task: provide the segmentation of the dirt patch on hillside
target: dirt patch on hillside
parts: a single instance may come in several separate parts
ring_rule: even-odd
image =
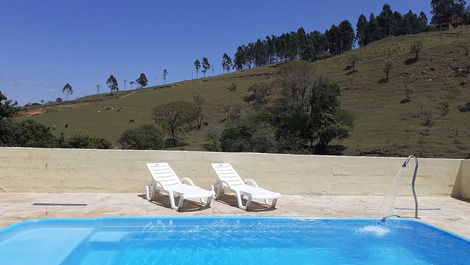
[[[28,116],[33,116],[42,114],[47,112],[47,110],[43,109],[34,109],[30,110],[21,111],[17,114],[21,115]]]

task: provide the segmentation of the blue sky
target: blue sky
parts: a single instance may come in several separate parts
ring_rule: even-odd
[[[179,0],[168,1],[154,0],[0,0],[0,90],[21,103],[48,101],[63,96],[60,91],[68,81],[76,91],[71,98],[96,93],[96,84],[100,85],[102,91],[108,91],[104,82],[110,74],[115,74],[123,90],[123,80],[135,80],[141,72],[146,72],[150,85],[162,83],[162,70],[169,69],[168,82],[191,79],[194,60],[206,56],[215,67],[215,75],[222,71],[220,64],[222,54],[227,51],[231,56],[239,45],[273,34],[278,34],[294,30],[301,26],[308,31],[318,30],[322,31],[346,18],[355,24],[360,14],[379,13],[384,3],[389,3],[395,11],[405,12],[411,9],[416,12],[425,11],[430,19],[430,0],[405,1],[401,0],[340,0],[328,1],[306,0],[238,0],[234,1],[216,0],[199,1]]]

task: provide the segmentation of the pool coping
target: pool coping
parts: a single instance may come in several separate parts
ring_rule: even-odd
[[[44,218],[32,219],[15,223],[0,230],[0,236],[12,231],[19,226],[37,223],[59,221],[65,222],[80,221],[93,221],[97,222],[105,220],[121,220],[130,219],[134,220],[159,219],[167,220],[172,219],[225,219],[255,219],[286,220],[290,219],[297,220],[352,220],[375,221],[383,221],[385,218],[356,218],[324,217],[311,217],[307,216],[303,217],[295,216],[267,216],[263,217],[257,216],[124,216],[106,216],[108,217],[84,218]],[[430,224],[420,220],[409,218],[387,218],[386,221],[400,222],[398,221],[412,222],[427,226],[468,243],[470,243],[470,239],[456,233],[444,229],[432,224]]]

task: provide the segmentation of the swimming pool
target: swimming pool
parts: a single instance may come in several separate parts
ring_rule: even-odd
[[[399,219],[389,219],[386,224],[377,219],[326,219],[304,218],[212,217],[155,217],[148,218],[50,219],[32,220],[13,225],[0,231],[0,264],[11,265],[61,265],[78,264],[82,265],[161,264],[189,264],[198,265],[225,264],[261,265],[266,264],[293,265],[314,264],[323,265],[346,264],[375,264],[379,265],[398,264],[428,265],[433,264],[466,265],[470,264],[470,240],[418,221]]]

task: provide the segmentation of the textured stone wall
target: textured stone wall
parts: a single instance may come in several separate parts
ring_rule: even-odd
[[[0,148],[0,192],[144,192],[144,186],[152,180],[144,164],[148,162],[168,162],[180,177],[190,177],[199,186],[207,188],[217,179],[209,163],[228,162],[232,164],[243,178],[254,178],[260,186],[285,194],[365,195],[383,195],[389,189],[395,175],[405,158],[385,158],[363,157],[296,155],[245,153],[225,153],[178,151],[138,151],[104,150],[54,149],[19,148]],[[417,191],[419,196],[428,196],[451,195],[457,178],[461,171],[462,160],[450,159],[420,159],[420,168],[417,181]],[[400,195],[411,195],[410,183],[414,164],[410,162],[410,168],[406,169],[400,189]],[[468,194],[470,187],[465,187]]]
[[[470,160],[465,160],[463,161],[462,161],[460,169],[456,180],[452,194],[453,197],[469,200],[470,200]]]

